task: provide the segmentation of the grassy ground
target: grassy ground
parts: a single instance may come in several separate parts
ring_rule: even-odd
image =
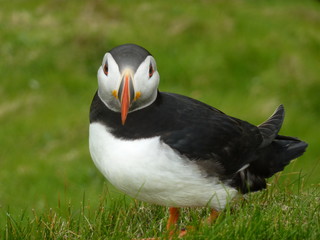
[[[279,189],[272,186],[270,190],[248,195],[246,199],[237,199],[221,213],[215,222],[211,225],[204,224],[205,220],[209,215],[208,209],[184,209],[180,218],[177,234],[181,228],[190,229],[184,239],[289,239],[318,239],[320,235],[319,225],[320,221],[319,206],[320,195],[319,189],[306,192],[293,193],[288,189]],[[92,208],[84,196],[81,208],[75,208],[70,204],[47,210],[40,213],[33,209],[30,217],[25,211],[19,215],[13,216],[7,211],[7,222],[0,235],[5,239],[132,239],[154,237],[168,240],[168,233],[165,229],[168,216],[166,208],[132,201],[128,202],[125,198],[113,199],[105,192],[100,199],[100,206]]]
[[[288,166],[279,180],[279,185],[296,189],[292,193],[277,191],[278,201],[267,198],[268,209],[263,205],[265,193],[250,196],[243,209],[235,204],[236,214],[225,213],[215,228],[201,228],[200,234],[205,237],[213,234],[225,239],[233,225],[237,230],[233,233],[249,238],[244,229],[257,229],[256,234],[269,234],[276,240],[276,228],[281,238],[289,237],[289,233],[295,234],[292,238],[313,237],[320,233],[313,226],[319,226],[319,216],[310,218],[319,212],[319,203],[320,161],[319,139],[320,101],[320,30],[320,3],[314,0],[298,1],[246,1],[242,0],[222,1],[107,1],[18,1],[0,0],[0,71],[1,75],[0,100],[0,227],[3,238],[18,237],[21,231],[41,238],[44,231],[50,239],[52,220],[57,228],[51,236],[62,239],[65,235],[57,235],[60,230],[69,236],[74,233],[84,239],[92,233],[96,239],[101,233],[101,238],[120,235],[128,237],[158,235],[164,226],[164,208],[113,201],[124,197],[109,186],[108,202],[99,199],[104,197],[104,179],[94,166],[88,152],[88,112],[91,100],[97,86],[96,73],[105,52],[116,45],[128,42],[138,43],[151,51],[157,60],[161,77],[160,90],[176,92],[196,98],[212,105],[233,116],[258,124],[267,118],[280,103],[284,104],[287,114],[281,134],[301,137],[310,144],[305,155]],[[154,221],[150,228],[137,223]],[[186,220],[198,213],[192,211],[187,213]],[[99,212],[103,206],[109,211]],[[140,219],[130,221],[133,215]],[[103,229],[111,223],[117,225]],[[123,207],[129,211],[118,211]],[[261,229],[265,225],[268,231]],[[267,235],[253,235],[262,237]]]

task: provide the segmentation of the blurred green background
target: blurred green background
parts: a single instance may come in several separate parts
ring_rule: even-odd
[[[105,52],[117,45],[125,43],[135,43],[143,46],[155,56],[161,77],[160,90],[179,93],[198,99],[216,107],[228,114],[255,124],[262,123],[281,102],[286,107],[286,118],[280,134],[300,137],[310,144],[305,155],[289,165],[280,178],[293,185],[299,177],[306,188],[320,184],[320,149],[319,144],[320,126],[320,2],[313,0],[300,1],[296,0],[265,0],[255,1],[236,0],[226,1],[220,0],[128,1],[76,0],[72,1],[0,0],[0,179],[0,206],[1,210],[40,209],[51,208],[63,203],[79,205],[85,193],[86,200],[93,205],[97,203],[104,188],[104,179],[91,160],[88,149],[88,115],[90,103],[97,87],[96,73]]]

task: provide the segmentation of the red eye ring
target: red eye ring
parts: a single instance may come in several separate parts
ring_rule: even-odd
[[[108,76],[108,66],[106,63],[103,68],[103,70],[106,76]]]
[[[150,79],[153,75],[154,71],[152,64],[150,64],[149,69],[149,77]]]

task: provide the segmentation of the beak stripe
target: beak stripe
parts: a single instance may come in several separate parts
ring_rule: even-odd
[[[122,125],[124,125],[127,117],[128,112],[130,105],[130,98],[129,79],[129,75],[126,74],[124,77],[124,84],[121,96],[121,117]]]

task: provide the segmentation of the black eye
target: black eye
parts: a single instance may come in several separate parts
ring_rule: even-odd
[[[151,64],[150,63],[149,70],[149,77],[151,78],[153,76],[154,70]]]
[[[108,76],[108,67],[107,63],[106,63],[103,68],[103,70],[106,76]]]

